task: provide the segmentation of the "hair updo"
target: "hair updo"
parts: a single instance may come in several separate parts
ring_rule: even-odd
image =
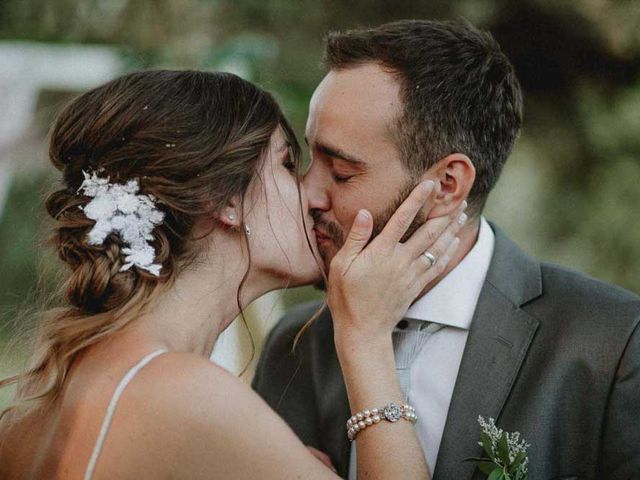
[[[293,152],[293,160],[298,164],[300,149],[292,130],[272,96],[255,85],[229,73],[160,70],[138,72],[118,78],[77,98],[62,111],[56,120],[51,135],[49,154],[52,163],[62,174],[62,186],[46,198],[46,210],[56,222],[51,242],[61,260],[69,266],[70,272],[61,292],[69,305],[44,313],[38,332],[38,351],[32,368],[25,373],[0,382],[0,386],[19,382],[18,400],[55,400],[73,360],[83,349],[125,326],[164,287],[171,285],[177,274],[197,257],[192,236],[196,220],[221,210],[234,197],[243,197],[269,146],[271,136],[278,127],[282,129]],[[120,272],[124,262],[122,238],[112,232],[101,245],[89,244],[88,233],[96,222],[86,217],[82,209],[91,199],[78,191],[84,179],[83,172],[101,171],[113,184],[138,179],[141,194],[154,196],[156,205],[164,214],[164,221],[154,228],[151,244],[155,250],[155,262],[162,265],[159,277],[136,267]]]

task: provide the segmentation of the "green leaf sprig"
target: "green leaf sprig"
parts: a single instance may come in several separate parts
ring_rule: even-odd
[[[469,458],[464,461],[477,461],[477,468],[488,476],[488,480],[528,480],[528,460],[527,449],[530,445],[520,438],[520,432],[507,433],[497,427],[492,417],[487,421],[480,415],[478,421],[481,427],[480,440],[479,444],[483,449],[488,458]]]

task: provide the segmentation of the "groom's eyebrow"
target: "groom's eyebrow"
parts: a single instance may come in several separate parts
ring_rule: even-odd
[[[354,165],[354,166],[361,167],[367,163],[361,160],[360,160],[354,156],[345,152],[337,147],[318,142],[317,141],[314,145],[315,148],[322,153],[330,157],[339,159],[345,161]],[[305,136],[305,143],[310,144]]]

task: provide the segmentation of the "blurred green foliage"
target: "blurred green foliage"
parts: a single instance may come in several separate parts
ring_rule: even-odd
[[[2,340],[4,329],[11,330],[21,321],[27,321],[28,317],[24,315],[35,301],[44,297],[47,293],[36,287],[51,285],[42,275],[52,271],[44,266],[45,262],[51,264],[52,255],[44,246],[45,237],[42,204],[42,199],[50,179],[46,173],[41,172],[31,176],[20,176],[12,183],[8,196],[7,207],[0,218],[0,297],[0,335],[0,341]],[[48,279],[53,280],[50,273]]]
[[[640,223],[637,219],[640,193],[640,2],[617,0],[434,0],[429,2],[373,0],[334,1],[232,0],[3,0],[0,4],[0,39],[18,39],[54,43],[107,44],[120,48],[128,69],[160,67],[232,70],[272,90],[283,104],[299,135],[303,132],[310,95],[321,76],[322,37],[330,30],[373,25],[401,18],[454,18],[462,16],[494,34],[514,64],[525,91],[525,124],[523,134],[488,207],[488,214],[526,249],[542,259],[560,262],[640,293]],[[3,314],[12,312],[36,281],[40,201],[34,181],[23,179],[14,184],[0,222],[0,303]],[[318,295],[309,289],[297,289],[287,294],[287,304]]]

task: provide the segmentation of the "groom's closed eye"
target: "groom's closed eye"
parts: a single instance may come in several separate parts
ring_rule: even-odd
[[[317,144],[316,147],[319,153],[327,159],[330,166],[332,177],[336,183],[345,183],[364,171],[366,163],[356,158],[351,154],[349,154],[340,149],[322,144]]]
[[[354,168],[348,165],[345,165],[345,162],[339,159],[332,159],[331,164],[332,178],[338,183],[346,183],[351,179],[358,174],[358,172],[354,172]]]

